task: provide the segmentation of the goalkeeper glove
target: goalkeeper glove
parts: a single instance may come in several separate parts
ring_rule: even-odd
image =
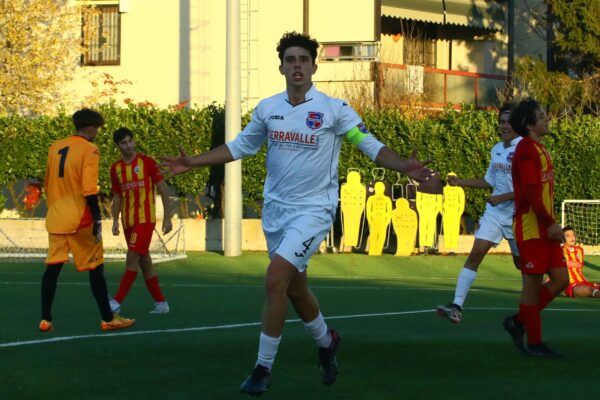
[[[101,220],[94,220],[92,228],[92,233],[95,238],[96,243],[99,243],[102,239],[102,231]]]

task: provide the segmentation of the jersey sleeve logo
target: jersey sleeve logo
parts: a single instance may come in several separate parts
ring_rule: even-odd
[[[323,118],[324,114],[319,112],[315,112],[309,111],[306,119],[306,123],[309,128],[315,130],[315,129],[319,129],[323,124]]]
[[[369,133],[368,129],[365,125],[365,124],[361,122],[357,126],[361,133],[367,134]]]

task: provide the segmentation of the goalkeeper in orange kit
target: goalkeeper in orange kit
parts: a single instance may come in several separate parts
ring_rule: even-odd
[[[101,216],[98,200],[98,180],[100,155],[97,147],[93,142],[104,122],[100,113],[89,109],[83,109],[74,113],[73,118],[76,132],[70,136],[56,141],[50,146],[44,183],[48,208],[46,219],[49,243],[45,272],[42,279],[42,309],[39,330],[47,333],[54,329],[51,312],[59,274],[65,262],[69,261],[69,251],[73,256],[75,265],[78,271],[89,271],[90,285],[102,318],[100,326],[103,331],[126,328],[134,324],[135,320],[121,317],[111,312],[108,300],[107,284],[104,276]]]

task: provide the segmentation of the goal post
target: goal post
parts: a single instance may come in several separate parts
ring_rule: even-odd
[[[568,199],[562,202],[561,207],[561,227],[570,226],[575,230],[578,243],[587,246],[598,247],[593,253],[600,254],[600,200],[590,200]]]
[[[30,218],[16,218],[14,219],[0,219],[0,259],[7,261],[39,261],[46,258],[48,246],[48,236],[45,226],[45,219]],[[162,220],[158,220],[150,245],[150,253],[154,263],[163,262],[186,258],[185,243],[184,221],[180,219],[173,219],[173,230],[164,236],[160,231]],[[109,260],[124,260],[127,252],[127,247],[121,228],[121,235],[113,236],[111,231],[112,225],[112,220],[104,220],[102,233],[104,248],[104,259]]]

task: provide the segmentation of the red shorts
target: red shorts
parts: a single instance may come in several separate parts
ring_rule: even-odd
[[[587,286],[592,287],[598,289],[600,289],[600,285],[597,284],[592,282],[587,281],[583,281],[583,282],[569,284],[569,285],[565,291],[565,294],[569,297],[575,297],[574,294],[574,288],[578,286]]]
[[[517,242],[520,258],[520,268],[522,274],[544,274],[553,268],[566,268],[566,261],[560,243],[556,241],[548,239],[531,239],[520,242]]]
[[[139,224],[132,227],[124,230],[125,237],[128,245],[128,250],[136,252],[143,256],[147,255],[149,251],[149,248],[154,230],[155,224],[153,223],[145,223],[143,224]]]

